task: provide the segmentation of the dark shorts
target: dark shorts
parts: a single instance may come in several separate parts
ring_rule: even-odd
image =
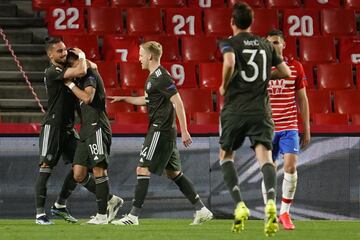
[[[111,144],[111,137],[99,128],[97,131],[84,140],[80,141],[76,150],[73,165],[79,165],[84,166],[90,169],[94,168],[96,166],[100,166],[106,169],[108,165],[109,161],[110,148]]]
[[[140,159],[138,165],[140,167],[147,167],[151,173],[158,175],[162,175],[165,169],[173,171],[181,171],[181,164],[179,152],[176,143],[176,139],[165,132],[155,131],[149,131],[146,136],[142,149],[140,153]]]
[[[79,137],[75,129],[69,129],[67,130],[50,124],[46,124],[41,127],[39,142],[39,147],[40,159],[39,166],[43,163],[47,164],[52,168],[56,166],[61,156],[65,164],[72,163],[74,158],[75,152],[79,141]]]
[[[296,156],[299,152],[300,147],[299,140],[299,135],[298,131],[294,130],[285,130],[287,131],[276,132],[273,141],[273,153],[272,151],[274,161],[278,159],[280,154],[290,153],[292,154],[296,154]]]
[[[236,114],[231,113],[227,111],[221,111],[221,131],[220,144],[222,149],[226,151],[234,151],[241,147],[246,137],[250,137],[249,138],[251,142],[251,147],[254,148],[257,144],[261,144],[265,146],[268,150],[272,150],[272,142],[274,134],[274,124],[271,118],[262,116],[252,115],[243,116]]]

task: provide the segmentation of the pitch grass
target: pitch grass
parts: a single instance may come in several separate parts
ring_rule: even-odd
[[[109,240],[179,240],[220,240],[224,239],[229,240],[235,239],[245,240],[270,239],[263,234],[263,221],[257,221],[253,220],[246,222],[245,231],[239,234],[230,232],[231,220],[214,220],[201,226],[188,226],[190,220],[146,219],[142,219],[140,226],[118,226],[110,225],[96,226],[90,225],[70,224],[60,220],[55,220],[55,225],[45,226],[35,225],[33,220],[0,220],[0,240],[21,240],[25,239],[34,240]],[[295,221],[297,229],[293,231],[285,231],[281,229],[272,239],[308,240],[312,239],[321,240],[348,240],[353,240],[360,239],[360,221]],[[81,220],[80,223],[86,222]]]

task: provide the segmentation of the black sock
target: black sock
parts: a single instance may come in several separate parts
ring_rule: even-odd
[[[96,200],[98,208],[98,213],[101,214],[106,214],[107,206],[109,191],[109,186],[108,177],[106,176],[101,177],[95,178],[96,188]]]
[[[199,196],[196,192],[194,188],[193,184],[190,179],[189,179],[182,173],[180,173],[180,174],[172,180],[176,183],[180,190],[190,202],[194,205],[196,210],[200,210],[204,205],[201,200]]]
[[[263,177],[268,200],[271,199],[275,200],[276,194],[276,170],[274,165],[270,163],[266,163],[262,166],[261,170],[263,174]]]
[[[73,176],[74,174],[72,168],[71,170],[66,177],[63,184],[62,189],[59,196],[57,200],[57,203],[61,205],[65,205],[68,198],[74,190],[75,189],[77,184]]]
[[[95,194],[96,190],[96,185],[95,180],[92,174],[89,173],[87,177],[80,183],[82,185],[90,192],[94,194]],[[113,196],[114,195],[110,194],[108,196],[108,200],[110,200]]]
[[[140,212],[140,210],[143,206],[143,204],[147,194],[149,184],[150,176],[140,175],[138,175],[137,178],[137,184],[135,190],[135,196],[133,202],[133,206],[130,212],[130,214],[135,215],[133,216],[138,216]]]
[[[35,196],[36,210],[36,214],[45,214],[45,210],[44,210],[46,198],[47,190],[47,182],[51,174],[51,169],[49,168],[40,168],[39,170],[39,174],[36,180],[35,187]]]
[[[238,180],[238,177],[237,172],[234,165],[234,161],[228,160],[230,161],[226,161],[222,162],[221,160],[221,166],[224,178],[224,181],[229,191],[232,198],[236,204],[241,201],[242,201]]]

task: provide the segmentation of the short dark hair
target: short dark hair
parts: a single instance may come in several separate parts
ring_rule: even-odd
[[[278,36],[282,38],[284,41],[284,35],[282,31],[277,29],[275,29],[271,30],[270,32],[268,32],[267,36]]]
[[[67,57],[67,61],[66,59],[67,64],[70,64],[70,62],[73,62],[79,59],[78,55],[73,52],[73,48],[70,48],[66,50],[68,51]]]
[[[252,9],[247,3],[243,2],[238,2],[234,4],[232,12],[232,17],[234,20],[235,25],[240,29],[246,29],[250,27],[253,21],[253,11]]]
[[[53,37],[49,36],[45,38],[45,48],[46,52],[52,48],[54,44],[56,44],[62,42],[62,39],[58,37]]]

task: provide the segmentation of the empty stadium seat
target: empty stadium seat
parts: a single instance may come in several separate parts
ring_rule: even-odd
[[[35,11],[41,11],[46,10],[51,7],[64,7],[69,5],[69,4],[68,0],[32,0],[32,9]]]
[[[130,89],[143,88],[149,74],[148,70],[143,70],[141,67],[140,63],[120,63],[120,77],[121,87],[125,89]]]
[[[127,31],[129,35],[142,35],[155,34],[159,34],[163,32],[163,27],[161,14],[161,10],[158,8],[128,8],[127,11]]]
[[[316,36],[320,34],[319,15],[319,10],[311,9],[304,9],[298,8],[300,9],[285,9],[283,12],[283,31],[286,36],[297,36],[295,37],[302,36]]]
[[[181,97],[184,104],[185,110],[188,114],[196,112],[212,112],[213,110],[211,91],[207,89],[179,89],[179,92]]]
[[[119,62],[139,62],[139,40],[136,38],[116,36],[109,35],[104,37],[103,46],[103,53],[106,61],[107,60],[113,60]]]
[[[270,30],[279,28],[278,14],[277,10],[273,9],[255,9],[257,8],[253,9],[254,13],[254,19],[253,23],[250,28],[250,32],[251,32],[258,35],[265,36]]]
[[[340,90],[334,92],[334,106],[335,112],[339,113],[346,114],[360,113],[360,105],[358,104],[360,101],[360,92],[356,90],[346,90],[340,91]]]
[[[97,61],[96,63],[98,67],[99,72],[103,80],[104,84],[106,88],[114,88],[119,87],[117,69],[117,65],[115,62],[111,61]]]
[[[268,8],[296,8],[301,7],[301,1],[299,0],[265,0],[265,6]]]
[[[354,125],[360,125],[360,113],[358,114],[352,114],[351,117],[351,124]]]
[[[183,61],[188,62],[203,62],[214,61],[216,60],[216,56],[217,48],[216,39],[213,37],[197,36],[199,37],[183,37],[182,40],[182,51]]]
[[[358,89],[360,90],[360,65],[357,65],[356,68],[356,84]]]
[[[162,46],[163,52],[161,59],[162,62],[179,61],[181,57],[180,56],[178,40],[178,36],[172,36],[152,35],[146,35],[148,36],[144,36],[144,42],[149,41],[155,41],[159,42]]]
[[[317,67],[317,76],[318,88],[321,89],[335,90],[352,89],[354,88],[354,85],[352,75],[352,66],[349,64],[345,64],[338,63],[334,64],[319,64]]]
[[[186,6],[186,0],[150,0],[150,6],[153,7],[167,8],[170,7],[182,7]]]
[[[203,63],[199,64],[199,84],[200,88],[206,88],[213,89],[217,91],[221,84],[222,80],[222,63]]]
[[[283,49],[283,55],[289,58],[297,58],[298,56],[297,52],[296,37],[291,37],[287,36],[289,37],[285,37],[285,41],[286,45],[285,49]]]
[[[85,21],[84,16],[84,12],[83,8],[69,7],[50,7],[47,11],[46,19],[49,35],[54,35],[77,34],[85,33],[85,29],[84,25]]]
[[[118,112],[117,114],[116,112],[115,119],[116,123],[122,125],[122,124],[129,125],[135,125],[140,124],[147,125],[149,121],[148,114],[139,112]]]
[[[355,35],[356,33],[356,26],[355,15],[354,10],[332,9],[325,9],[321,11],[321,26],[322,34],[325,35],[338,36],[351,35]]]
[[[304,7],[307,8],[314,9],[333,8],[339,8],[340,6],[340,0],[304,0]]]
[[[165,16],[165,29],[168,34],[194,36],[202,33],[202,16],[201,9],[191,8],[167,8]]]
[[[195,64],[191,63],[183,63],[180,62],[176,63],[164,63],[162,64],[169,72],[173,78],[176,83],[177,87],[178,88],[197,88],[196,72],[196,68]]]
[[[188,0],[188,7],[193,8],[195,7],[202,8],[224,7],[225,5],[224,0]]]
[[[360,1],[356,0],[344,0],[344,7],[348,9],[360,10]]]
[[[330,62],[335,62],[336,60],[336,53],[334,41],[334,38],[330,37],[316,36],[312,37],[301,37],[300,40],[300,60],[303,62],[321,63]]]
[[[71,0],[71,4],[72,6],[83,7],[105,7],[109,5],[109,4],[108,0]]]
[[[328,113],[332,112],[331,101],[330,91],[309,90],[307,91],[307,95],[309,102],[310,113]]]
[[[252,7],[258,8],[263,7],[264,7],[264,5],[263,0],[243,0],[243,2],[245,2],[251,6]],[[230,8],[231,7],[237,2],[239,2],[239,0],[228,0],[228,4]]]
[[[87,35],[80,34],[82,35],[79,34],[75,35],[63,35],[62,39],[67,47],[75,47],[79,48],[83,51],[85,52],[86,56],[87,59],[96,60],[100,59],[99,49],[98,44],[98,39],[96,35],[91,35],[85,34]]]
[[[108,118],[112,120],[115,119],[115,114],[119,112],[134,112],[134,105],[123,102],[121,102],[109,103],[112,101],[108,100],[107,101],[106,105],[107,109]],[[131,92],[130,90],[116,89],[106,89],[106,95],[109,96],[131,96]]]
[[[204,12],[204,18],[205,34],[210,35],[216,36],[217,35],[223,36],[228,35],[228,36],[232,35],[232,31],[230,25],[231,14],[232,10],[228,8],[216,8],[214,9],[206,9]]]
[[[348,125],[349,121],[349,117],[347,114],[331,113],[315,113],[312,118],[313,120],[313,124],[318,125]]]
[[[309,89],[313,89],[315,88],[314,77],[314,65],[312,64],[306,63],[302,63],[305,74],[307,83],[307,88]]]
[[[123,29],[122,24],[122,22],[121,9],[117,8],[105,7],[98,8],[100,7],[92,7],[88,9],[88,29],[90,33],[99,35],[103,35],[110,34],[121,33]]]
[[[111,6],[116,7],[142,7],[146,5],[146,0],[110,0]]]
[[[212,124],[219,125],[219,113],[217,112],[196,112],[194,113],[193,114],[193,120],[195,125],[203,125]]]
[[[355,64],[360,63],[360,37],[344,37],[339,39],[339,54],[340,62],[345,63],[351,64]]]

